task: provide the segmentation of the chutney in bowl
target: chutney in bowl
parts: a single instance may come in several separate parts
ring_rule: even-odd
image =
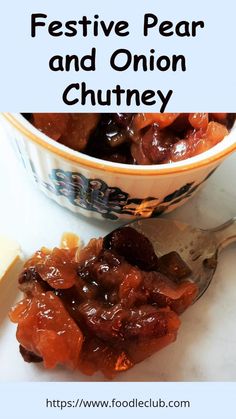
[[[89,155],[82,151],[78,151],[62,143],[61,135],[57,140],[51,138],[31,123],[32,114],[26,114],[27,118],[21,114],[2,114],[2,121],[8,137],[12,139],[16,151],[24,163],[29,175],[42,191],[59,204],[75,212],[90,217],[113,220],[122,219],[130,220],[135,218],[156,216],[173,210],[187,201],[204,183],[224,159],[228,155],[236,149],[236,131],[233,114],[217,114],[208,114],[208,121],[201,136],[198,129],[194,130],[197,134],[195,144],[200,152],[202,144],[206,144],[206,138],[218,138],[218,142],[205,151],[182,160],[156,163],[155,156],[159,154],[158,146],[155,152],[146,153],[155,163],[142,164],[122,162],[109,155],[106,159],[104,154],[99,158],[95,147],[91,153],[96,155]],[[154,141],[147,131],[156,130],[156,115],[160,118],[169,119],[173,118],[172,124],[176,124],[182,118],[187,118],[187,125],[193,133],[194,129],[189,120],[194,118],[194,114],[177,115],[169,114],[150,114],[139,117],[141,122],[136,119],[138,114],[134,117],[127,114],[133,119],[132,123],[152,121],[145,127],[139,128],[148,150],[148,145]],[[96,135],[96,129],[110,114],[100,115],[88,114],[94,125],[89,134],[90,142]],[[139,143],[134,138],[119,145],[123,147],[135,147]],[[216,127],[226,136],[213,134],[218,131]],[[85,114],[79,114],[78,118],[85,120]],[[162,128],[162,131],[171,130],[168,126]],[[224,124],[218,120],[226,117]],[[192,124],[198,124],[198,117],[196,119]],[[187,141],[187,135],[181,141]],[[85,127],[88,131],[88,122]],[[154,124],[151,118],[155,118]]]

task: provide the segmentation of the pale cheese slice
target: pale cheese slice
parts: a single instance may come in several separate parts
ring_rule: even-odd
[[[7,237],[3,236],[0,235],[0,286],[10,269],[11,268],[19,261],[21,253],[19,244],[13,240]]]

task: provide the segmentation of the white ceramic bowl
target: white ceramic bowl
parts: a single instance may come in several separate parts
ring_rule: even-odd
[[[17,152],[22,160],[29,175],[38,185],[40,189],[59,204],[73,211],[89,217],[103,218],[112,220],[156,216],[165,212],[170,212],[184,203],[200,188],[226,156],[236,150],[236,123],[229,135],[220,143],[206,152],[192,158],[176,163],[159,165],[141,166],[127,165],[109,162],[94,158],[75,151],[54,141],[36,129],[20,114],[3,113],[0,118],[9,138],[11,138]]]

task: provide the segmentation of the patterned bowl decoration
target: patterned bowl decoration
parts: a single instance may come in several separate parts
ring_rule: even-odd
[[[195,184],[194,182],[188,183],[165,197],[161,202],[157,197],[148,197],[144,199],[138,198],[130,198],[129,194],[116,187],[109,187],[102,179],[89,179],[77,172],[67,172],[60,169],[53,169],[49,177],[50,183],[40,181],[34,169],[34,177],[36,182],[40,184],[42,188],[46,188],[51,193],[57,196],[65,196],[73,206],[98,213],[105,219],[116,220],[120,218],[119,215],[125,215],[137,217],[154,217],[160,215],[169,210],[172,205],[175,205],[188,198],[212,175],[215,170],[214,168],[201,183]],[[34,167],[31,161],[31,167]]]

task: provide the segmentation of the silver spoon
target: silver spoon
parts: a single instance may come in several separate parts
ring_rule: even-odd
[[[221,225],[212,229],[207,230],[199,229],[181,222],[168,219],[147,219],[135,221],[126,225],[131,227],[143,234],[151,241],[157,256],[161,256],[175,250],[187,264],[192,272],[190,280],[198,285],[199,292],[195,301],[202,296],[207,289],[211,282],[217,266],[218,255],[223,248],[236,240],[236,217]]]

